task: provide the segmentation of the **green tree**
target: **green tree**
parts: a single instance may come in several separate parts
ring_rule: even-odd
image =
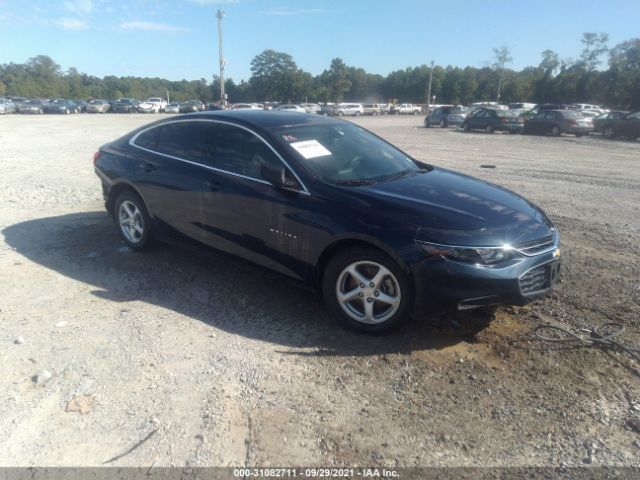
[[[286,101],[292,98],[298,69],[292,57],[288,54],[271,50],[265,50],[254,58],[251,62],[251,69],[252,75],[250,83],[255,94],[259,99],[267,101]]]
[[[321,82],[326,87],[329,99],[334,102],[340,102],[351,87],[351,82],[347,77],[347,67],[341,58],[334,58],[331,62],[329,69],[324,71],[321,75]]]

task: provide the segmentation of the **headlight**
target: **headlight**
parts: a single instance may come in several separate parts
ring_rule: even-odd
[[[511,247],[507,245],[500,247],[487,247],[479,248],[451,246],[419,242],[422,249],[430,256],[439,256],[451,260],[470,264],[492,266],[513,260],[518,255]]]

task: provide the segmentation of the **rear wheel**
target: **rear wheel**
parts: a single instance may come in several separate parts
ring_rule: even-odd
[[[328,308],[334,317],[344,326],[355,331],[365,333],[378,333],[390,330],[402,324],[407,318],[412,304],[413,292],[408,277],[392,259],[379,250],[368,248],[352,248],[341,252],[332,258],[324,273],[322,284],[323,297]]]
[[[610,127],[606,127],[603,132],[603,136],[606,138],[611,139],[615,138],[615,131]]]
[[[470,127],[468,123],[466,122],[465,121],[462,125],[463,131],[468,132],[470,131]]]
[[[134,250],[144,250],[149,248],[152,242],[151,221],[145,205],[140,196],[133,192],[129,191],[125,191],[118,196],[115,205],[115,215],[122,238],[129,247]]]
[[[552,137],[553,136],[560,136],[561,132],[561,130],[559,126],[558,125],[554,125],[551,130]]]

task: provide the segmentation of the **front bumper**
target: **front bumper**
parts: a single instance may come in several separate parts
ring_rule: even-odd
[[[502,268],[488,268],[449,260],[439,257],[430,257],[411,266],[416,290],[414,312],[419,315],[435,310],[446,309],[455,309],[462,310],[497,304],[524,305],[546,295],[559,280],[561,261],[556,243],[554,250],[538,255],[520,258],[515,264]]]

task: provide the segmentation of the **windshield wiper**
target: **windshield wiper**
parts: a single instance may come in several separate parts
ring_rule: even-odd
[[[408,169],[396,173],[389,176],[385,178],[385,181],[390,181],[398,179],[409,175],[412,174],[424,173],[426,171],[424,170],[416,170]]]
[[[342,179],[340,180],[336,180],[333,182],[337,185],[346,186],[360,186],[371,185],[375,183],[375,182],[371,180],[359,179]]]

